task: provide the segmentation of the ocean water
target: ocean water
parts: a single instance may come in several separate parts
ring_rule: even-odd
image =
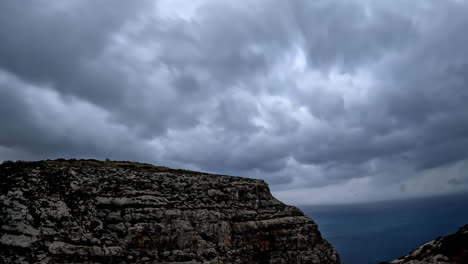
[[[305,206],[299,206],[307,216],[311,217],[318,225],[322,235],[326,239],[337,249],[340,255],[342,264],[361,264],[378,263],[382,261],[390,261],[408,253],[422,244],[438,237],[454,233],[460,227],[468,223],[468,194],[422,199],[351,205]]]

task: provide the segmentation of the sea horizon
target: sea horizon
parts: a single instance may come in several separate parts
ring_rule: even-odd
[[[367,264],[393,260],[412,251],[421,245],[442,236],[456,232],[459,228],[468,223],[468,213],[465,208],[468,201],[468,194],[464,193],[432,197],[353,204],[315,205],[305,205],[299,206],[307,216],[317,223],[322,236],[330,242],[337,250],[341,258],[341,264],[355,264],[362,263]]]

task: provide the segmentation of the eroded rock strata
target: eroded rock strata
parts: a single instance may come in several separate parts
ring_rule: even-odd
[[[340,263],[336,251],[321,237],[316,224],[295,207],[285,205],[272,196],[266,183],[260,180],[208,174],[153,166],[145,164],[122,162],[102,162],[91,160],[57,160],[36,162],[4,162],[0,167],[0,224],[0,263],[243,263]]]
[[[427,263],[440,264],[468,264],[468,225],[461,228],[455,233],[444,237],[440,237],[434,240],[424,244],[415,250],[406,255],[399,258],[389,263],[392,264],[423,264]]]

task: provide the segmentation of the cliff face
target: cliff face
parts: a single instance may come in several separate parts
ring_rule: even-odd
[[[70,161],[60,160],[55,161],[3,163],[0,167],[0,263],[243,263],[340,263],[336,251],[321,237],[316,224],[298,209],[281,203],[272,196],[266,183],[260,180],[208,174],[126,162]]]
[[[461,228],[454,234],[445,237],[441,237],[435,240],[428,242],[417,249],[409,253],[409,254],[391,262],[393,264],[422,264],[426,263],[445,264],[464,264],[468,263],[468,225]]]

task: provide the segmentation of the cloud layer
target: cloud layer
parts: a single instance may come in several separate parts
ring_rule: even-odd
[[[117,3],[110,1],[37,1],[26,6],[9,0],[0,3],[0,120],[0,159],[41,159],[59,157],[85,157],[133,160],[212,172],[262,178],[268,181],[279,198],[294,203],[344,202],[389,199],[440,194],[468,190],[467,157],[468,151],[468,38],[465,33],[468,23],[468,1],[389,1],[379,2],[367,0],[339,1],[249,1],[242,3],[231,1],[180,1],[160,0]]]

